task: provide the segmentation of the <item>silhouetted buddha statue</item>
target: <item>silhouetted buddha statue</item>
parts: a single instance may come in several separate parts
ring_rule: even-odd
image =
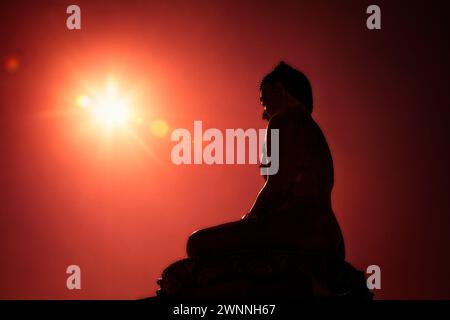
[[[191,235],[188,241],[187,252],[190,257],[232,250],[249,250],[275,248],[286,248],[317,252],[344,258],[344,246],[340,230],[331,207],[331,193],[333,185],[333,164],[331,154],[326,141],[320,129],[311,116],[312,108],[312,96],[310,84],[306,77],[300,72],[281,62],[261,83],[261,102],[269,119],[268,129],[279,129],[279,170],[275,175],[267,176],[266,182],[249,213],[241,220],[198,231]]]
[[[263,78],[260,87],[260,101],[264,108],[263,117],[268,120],[268,132],[272,129],[279,129],[279,169],[276,174],[266,176],[266,181],[250,211],[238,221],[223,224],[194,232],[188,239],[187,252],[191,262],[200,260],[195,267],[186,262],[183,268],[175,263],[179,271],[187,277],[192,268],[200,270],[198,283],[207,283],[211,278],[223,279],[221,290],[216,289],[218,284],[203,291],[208,296],[214,295],[215,290],[226,296],[227,289],[236,291],[236,287],[230,287],[230,283],[237,279],[254,278],[255,274],[264,274],[267,279],[272,276],[280,280],[280,274],[291,277],[296,277],[303,272],[299,286],[310,287],[306,297],[322,292],[322,296],[332,296],[334,291],[323,287],[340,287],[339,291],[349,291],[351,286],[356,286],[360,292],[365,292],[363,275],[344,262],[345,252],[342,234],[331,205],[331,196],[334,180],[332,156],[323,133],[311,116],[313,107],[312,90],[308,80],[304,74],[281,61],[274,70]],[[170,288],[169,272],[176,274],[177,270],[169,267],[160,282]],[[334,278],[342,277],[343,273],[349,279],[337,285]],[[256,291],[261,292],[261,283]],[[282,287],[290,294],[288,287]],[[354,279],[356,274],[356,282],[349,284]],[[316,286],[310,284],[316,280]],[[267,147],[270,153],[270,142]],[[292,278],[285,281],[292,282]]]

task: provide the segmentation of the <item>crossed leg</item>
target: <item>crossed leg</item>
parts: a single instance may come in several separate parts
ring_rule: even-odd
[[[244,251],[273,250],[296,250],[328,254],[336,254],[336,237],[329,230],[326,226],[319,221],[315,223],[306,223],[287,221],[276,219],[266,219],[252,218],[227,223],[196,231],[189,238],[187,244],[187,253],[189,257],[193,257],[227,252]]]

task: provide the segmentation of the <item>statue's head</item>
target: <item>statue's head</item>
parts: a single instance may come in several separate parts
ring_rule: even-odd
[[[313,105],[312,91],[310,83],[307,77],[301,72],[282,61],[272,71],[263,78],[260,85],[260,101],[264,108],[263,118],[268,120],[274,115],[288,108],[297,108],[307,113],[312,113]]]

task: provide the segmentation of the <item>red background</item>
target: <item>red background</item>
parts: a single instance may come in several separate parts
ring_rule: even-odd
[[[155,281],[164,267],[185,255],[185,245],[188,235],[196,229],[238,219],[248,210],[263,182],[255,166],[176,166],[170,161],[171,140],[151,136],[146,124],[154,118],[165,119],[172,128],[185,127],[192,130],[193,120],[202,120],[205,128],[263,128],[258,88],[259,81],[281,58],[304,71],[312,82],[315,101],[314,115],[328,139],[335,161],[335,183],[333,205],[345,236],[348,260],[363,271],[370,264],[380,265],[382,272],[382,289],[375,292],[377,299],[404,298],[413,299],[450,298],[449,219],[449,83],[448,8],[439,2],[377,1],[382,11],[382,31],[370,31],[365,27],[367,1],[222,1],[78,1],[82,12],[82,31],[68,31],[65,26],[67,1],[2,1],[0,5],[0,58],[17,57],[20,66],[14,73],[2,68],[0,75],[0,298],[54,298],[58,299],[99,298],[138,298],[153,295],[157,287]],[[74,97],[82,90],[81,81],[100,82],[110,72],[115,73],[124,86],[145,88],[140,103],[145,110],[144,124],[132,129],[147,147],[118,134],[107,141],[99,132],[82,127],[84,119],[73,104]],[[82,290],[66,290],[66,266],[78,264],[82,271]]]

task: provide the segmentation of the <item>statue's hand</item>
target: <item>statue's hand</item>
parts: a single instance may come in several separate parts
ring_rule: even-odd
[[[248,219],[249,215],[249,213],[247,213],[241,217],[241,220]]]
[[[246,213],[245,215],[241,217],[241,220],[248,219],[253,219],[258,218],[257,214],[254,213],[256,212],[251,212],[253,211]]]

